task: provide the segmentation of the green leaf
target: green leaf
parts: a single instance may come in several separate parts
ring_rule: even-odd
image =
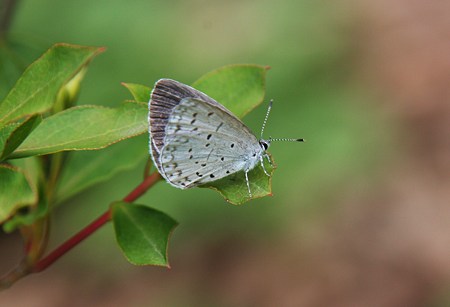
[[[4,100],[0,104],[0,126],[6,123],[24,116],[39,113],[43,113],[51,109],[62,86],[68,82],[96,55],[104,50],[103,48],[88,47],[65,44],[57,44],[52,47],[33,63],[28,67]]]
[[[100,151],[89,151],[71,152],[68,158],[57,189],[56,202],[61,202],[95,184],[106,181],[118,173],[132,168],[149,156],[147,148],[148,138],[146,135],[145,138],[141,137],[133,138],[113,145]]]
[[[143,102],[148,103],[150,99],[151,88],[148,87],[143,85],[130,83],[122,83],[122,85],[126,87],[130,92],[133,96],[134,100],[137,102]]]
[[[35,191],[32,186],[22,171],[17,168],[0,164],[0,223],[2,223],[9,218],[19,209],[36,203],[38,198],[36,189]]]
[[[41,159],[37,157],[30,157],[22,159],[15,159],[7,161],[13,166],[20,169],[24,173],[26,177],[29,181],[32,186],[37,188],[40,183],[45,181],[44,176],[43,164]]]
[[[28,206],[27,210],[21,210],[17,212],[7,221],[3,225],[3,230],[6,232],[11,232],[20,227],[26,225],[31,225],[37,220],[48,214],[49,208],[44,189],[44,176],[42,166],[42,161],[37,157],[27,157],[29,158],[10,160],[10,163],[22,171],[29,182],[33,190],[37,190],[38,197],[38,201]]]
[[[117,241],[125,256],[130,263],[137,265],[155,265],[169,267],[167,252],[168,242],[173,229],[177,226],[177,222],[167,215],[157,210],[142,205],[138,205],[122,202],[117,202],[112,205],[112,215]]]
[[[271,183],[273,174],[276,167],[272,161],[272,165],[265,160],[264,165],[266,170],[271,176],[267,176],[260,164],[248,173],[249,180],[252,198],[250,198],[244,172],[239,172],[216,181],[199,186],[202,188],[209,188],[217,191],[230,203],[234,205],[240,205],[252,199],[268,196],[272,196],[272,188]]]
[[[19,228],[24,226],[28,226],[33,224],[39,219],[47,215],[49,210],[48,202],[44,199],[39,199],[38,203],[33,205],[32,209],[24,212],[20,212],[16,214],[3,224],[3,232],[10,233]]]
[[[110,108],[98,106],[80,106],[71,108],[44,119],[40,124],[11,156],[15,158],[36,155],[48,154],[62,151],[79,150],[94,150],[103,148],[123,140],[143,133],[147,131],[147,105],[139,103],[125,103],[117,108]]]
[[[41,116],[39,115],[28,117],[25,121],[12,123],[7,125],[0,128],[0,161],[4,159],[17,148],[41,121]]]
[[[206,74],[196,81],[192,86],[197,89],[205,93],[223,105],[239,118],[243,117],[256,107],[263,101],[265,94],[265,80],[268,67],[257,65],[229,65],[210,72]]]

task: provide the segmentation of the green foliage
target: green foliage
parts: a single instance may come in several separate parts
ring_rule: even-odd
[[[49,207],[48,206],[48,200],[44,190],[45,179],[42,160],[38,157],[30,157],[28,158],[11,160],[10,163],[25,173],[28,181],[32,190],[35,191],[36,197],[34,201],[27,204],[27,206],[22,207],[20,211],[16,211],[3,225],[3,230],[6,232],[11,232],[20,227],[31,225],[38,219],[47,215]]]
[[[67,83],[96,55],[103,50],[99,48],[79,46],[64,44],[56,44],[45,53],[41,57],[28,67],[4,100],[0,105],[0,125],[13,121],[24,116],[39,113],[43,113],[51,109],[55,102],[58,93],[64,85]]]
[[[170,235],[178,223],[167,215],[157,210],[142,205],[138,205],[122,202],[117,202],[112,205],[112,214],[117,241],[128,261],[136,265],[156,265],[169,267],[167,252],[167,248]]]
[[[72,152],[66,161],[64,169],[57,187],[56,198],[56,202],[60,203],[65,200],[98,183],[106,181],[122,171],[134,168],[138,162],[145,160],[149,155],[148,150],[145,150],[148,145],[148,141],[147,137],[140,136],[138,137],[129,139],[110,146],[100,151],[82,151]]]
[[[13,158],[49,154],[62,151],[85,150],[92,150],[104,148],[120,141],[143,133],[147,131],[146,119],[147,115],[147,105],[131,102],[129,103],[124,103],[117,108],[109,108],[98,106],[82,106],[74,107],[58,113],[43,120],[41,124],[36,128],[15,152],[12,156]]]
[[[0,165],[0,205],[0,223],[5,221],[7,219],[19,209],[34,203],[37,201],[37,191],[33,189],[25,175],[21,170],[5,165]]]
[[[0,161],[4,160],[10,154],[24,141],[31,132],[41,121],[40,115],[35,115],[28,118],[21,122],[14,122],[4,126],[0,128]]]
[[[145,85],[122,83],[130,92],[133,99],[113,108],[96,105],[75,106],[81,84],[90,61],[104,49],[64,44],[56,44],[28,67],[0,104],[0,194],[0,222],[7,233],[19,227],[29,240],[46,240],[46,236],[34,236],[29,232],[38,221],[40,231],[51,209],[65,200],[96,184],[106,181],[123,170],[132,168],[148,157],[148,135],[135,137],[148,131],[147,115],[151,88]],[[177,223],[171,218],[163,213],[147,207],[119,201],[112,205],[111,210],[118,243],[129,262],[139,265],[153,265],[168,266],[167,247],[170,235]],[[265,76],[268,68],[256,65],[231,65],[213,71],[200,78],[193,86],[214,98],[241,118],[262,102],[265,92]],[[230,203],[241,204],[249,200],[244,173],[239,173],[204,186],[218,191]],[[265,175],[260,165],[249,173],[253,198],[271,195],[271,178]],[[31,242],[31,246],[45,246],[45,242]],[[271,174],[274,169],[267,162],[265,167]]]
[[[210,188],[218,191],[229,203],[236,205],[240,205],[250,200],[244,171],[236,173],[216,181],[199,186],[205,188]],[[266,170],[270,175],[270,177],[265,174],[263,168],[260,164],[248,173],[251,191],[252,195],[252,199],[259,198],[272,195],[272,189],[271,182],[273,173],[275,169],[275,165],[271,165],[265,159],[264,164]]]

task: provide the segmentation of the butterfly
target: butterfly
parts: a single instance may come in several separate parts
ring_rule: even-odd
[[[185,189],[212,182],[243,170],[250,198],[252,197],[248,173],[260,163],[266,175],[270,176],[264,166],[264,159],[271,161],[266,151],[269,147],[272,141],[293,141],[302,142],[304,139],[263,139],[262,136],[272,105],[271,101],[262,127],[260,140],[255,136],[246,125],[231,112],[222,105],[202,92],[180,82],[169,79],[160,79],[154,85],[149,103],[149,113],[148,117],[150,141],[150,152],[154,163],[162,177],[171,185],[178,188]]]

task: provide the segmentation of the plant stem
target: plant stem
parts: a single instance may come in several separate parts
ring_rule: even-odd
[[[62,256],[86,238],[92,234],[102,226],[111,220],[111,207],[107,211],[83,229],[62,244],[53,251],[36,263],[32,270],[33,273],[41,272],[51,265]],[[148,176],[132,191],[122,200],[126,202],[132,202],[141,196],[152,186],[162,178],[157,171]]]
[[[138,186],[126,196],[123,200],[125,202],[132,202],[139,198],[141,196],[152,186],[158,181],[162,178],[161,177],[160,174],[156,171],[146,177],[145,177],[141,184]]]

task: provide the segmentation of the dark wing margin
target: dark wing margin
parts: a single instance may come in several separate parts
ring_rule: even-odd
[[[224,111],[232,115],[232,113],[216,101],[205,94],[189,86],[174,80],[168,79],[161,79],[156,82],[152,91],[149,106],[149,113],[148,117],[150,140],[151,153],[153,158],[153,161],[159,170],[161,171],[160,159],[159,158],[161,150],[164,145],[164,141],[166,134],[166,127],[173,109],[185,98],[194,98],[202,100],[218,107]]]

